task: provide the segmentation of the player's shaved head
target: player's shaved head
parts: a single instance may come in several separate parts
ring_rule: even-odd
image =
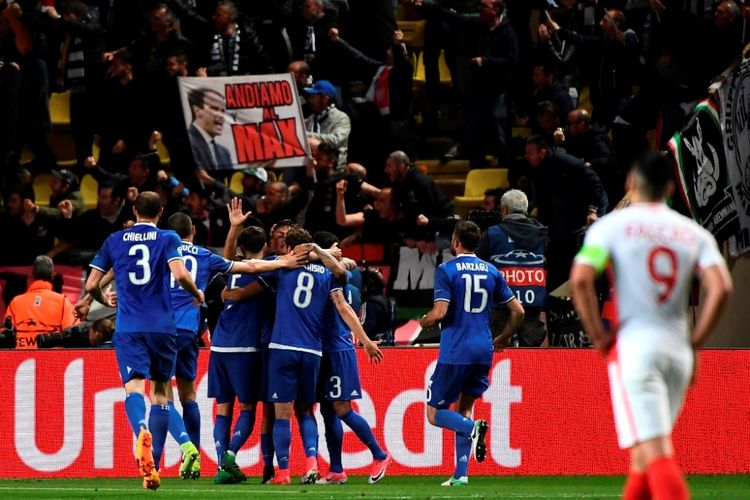
[[[669,195],[674,185],[674,169],[672,163],[668,157],[656,151],[647,151],[636,160],[631,169],[632,180],[637,191],[646,198],[656,201],[661,200]]]
[[[144,191],[146,192],[139,193],[136,199],[134,206],[137,215],[149,219],[154,219],[158,217],[162,208],[161,199],[158,193],[151,191]]]
[[[256,226],[249,226],[240,233],[238,237],[238,244],[244,252],[248,252],[254,254],[260,252],[264,247],[267,241],[267,236],[263,228]]]
[[[167,225],[168,229],[174,230],[178,235],[182,239],[192,236],[193,226],[191,218],[186,214],[182,212],[178,212],[169,217]]]
[[[466,220],[462,220],[457,223],[454,229],[453,237],[460,243],[463,248],[469,251],[473,251],[478,247],[481,236],[481,232],[480,229],[476,223]]]
[[[291,227],[287,233],[285,238],[286,244],[289,250],[294,249],[297,245],[314,242],[310,233],[306,230],[300,227]]]

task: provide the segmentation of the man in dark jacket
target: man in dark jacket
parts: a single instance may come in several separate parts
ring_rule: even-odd
[[[483,236],[476,252],[477,256],[495,265],[502,273],[509,286],[523,306],[525,311],[524,320],[513,339],[514,345],[524,347],[539,346],[544,339],[546,332],[543,324],[540,319],[540,313],[546,305],[547,294],[546,287],[545,252],[547,233],[547,228],[536,220],[527,216],[528,200],[525,194],[518,190],[509,190],[501,197],[500,208],[502,220],[499,224],[490,227]],[[491,326],[494,335],[499,334],[508,321],[509,311],[505,306],[493,310]]]
[[[608,211],[608,199],[600,180],[594,171],[586,166],[583,160],[571,156],[560,149],[553,150],[545,140],[539,136],[532,136],[526,142],[526,158],[531,168],[531,179],[538,220],[549,227],[550,240],[548,266],[548,290],[552,290],[567,280],[570,265],[580,245],[585,228]]]
[[[402,213],[405,227],[405,238],[421,241],[434,241],[436,234],[450,235],[456,222],[453,204],[434,182],[432,178],[424,174],[412,165],[407,155],[401,151],[396,151],[390,154],[386,162],[385,172],[393,187],[393,203],[397,210]]]
[[[611,141],[604,130],[593,125],[589,113],[583,109],[576,109],[567,114],[567,135],[563,146],[570,155],[580,158],[598,175],[607,194],[608,200],[612,206],[622,198],[624,192],[624,177],[618,168],[618,164]]]
[[[473,167],[485,167],[485,150],[487,142],[494,141],[497,145],[496,153],[502,165],[508,161],[507,146],[509,106],[507,95],[512,72],[518,63],[519,53],[517,37],[514,30],[504,16],[505,0],[480,0],[478,16],[459,15],[449,10],[425,3],[421,0],[412,0],[415,6],[421,6],[423,10],[452,24],[460,35],[459,42],[461,47],[457,59],[457,85],[464,114],[465,138],[464,146]]]

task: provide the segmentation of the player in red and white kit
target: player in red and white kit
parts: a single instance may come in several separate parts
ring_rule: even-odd
[[[632,192],[631,205],[604,217],[591,226],[571,271],[571,283],[574,302],[583,324],[596,348],[607,357],[611,396],[620,448],[630,449],[631,468],[623,493],[624,499],[688,499],[687,486],[673,457],[671,433],[688,385],[694,377],[698,351],[715,325],[732,289],[732,283],[723,258],[712,235],[693,221],[671,210],[663,201],[674,191],[671,162],[652,151],[636,162],[628,177],[628,188]],[[617,302],[617,327],[615,332],[605,330],[600,318],[594,280],[608,265],[612,271]],[[695,276],[700,279],[703,291],[701,312],[691,334],[688,321],[688,298]]]

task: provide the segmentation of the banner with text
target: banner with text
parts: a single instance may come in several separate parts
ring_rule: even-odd
[[[33,352],[0,352],[0,400],[0,443],[0,478],[97,477],[134,477],[134,488],[140,487],[133,458],[133,435],[124,412],[124,397],[113,350],[57,350]],[[627,453],[617,448],[604,360],[593,350],[511,349],[496,355],[489,375],[490,388],[476,403],[475,417],[489,420],[488,457],[482,464],[470,463],[470,474],[495,475],[547,475],[624,474],[627,470]],[[425,414],[425,389],[436,364],[437,349],[385,348],[385,361],[377,367],[367,362],[362,350],[358,352],[364,397],[355,404],[394,459],[389,475],[449,475],[454,467],[453,435],[428,424]],[[750,351],[715,350],[702,352],[697,385],[691,388],[674,433],[677,461],[687,473],[750,473],[750,419],[746,418],[750,400]],[[209,351],[201,350],[197,375],[198,400],[202,420],[201,439],[203,468],[208,476],[215,472],[216,454],[213,445],[213,402],[206,397]],[[367,474],[372,456],[345,425],[343,460],[349,474]],[[238,464],[251,475],[259,476],[262,469],[258,438],[260,417],[249,440],[238,456]],[[168,437],[163,476],[172,477],[178,474],[179,446]],[[303,474],[304,454],[294,425],[291,465],[293,475]],[[328,460],[321,420],[318,415],[321,461]]]
[[[713,234],[720,243],[737,234],[739,225],[733,190],[728,171],[720,120],[716,103],[710,100],[703,100],[694,110],[691,118],[681,131],[674,134],[668,145],[673,154],[680,193],[691,214],[696,221]]]
[[[179,79],[180,94],[184,116],[193,155],[198,167],[210,171],[238,169],[252,167],[279,168],[297,166],[303,166],[310,152],[296,85],[290,73],[281,74],[207,78],[183,77]]]
[[[722,123],[726,153],[727,168],[739,219],[739,228],[730,242],[729,248],[732,255],[737,256],[750,251],[750,141],[749,137],[750,129],[750,52],[746,52],[745,56],[740,64],[733,70],[728,78],[722,83],[720,95],[721,99]]]

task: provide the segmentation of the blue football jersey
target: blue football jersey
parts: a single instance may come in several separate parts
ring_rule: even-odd
[[[169,291],[171,273],[167,262],[181,258],[180,250],[182,242],[174,231],[162,230],[150,223],[137,223],[131,228],[116,232],[109,236],[91,263],[91,267],[105,272],[114,267],[118,300],[115,331],[121,332],[176,333],[176,321]]]
[[[261,345],[267,347],[271,340],[271,336],[276,312],[276,291],[275,286],[276,280],[276,276],[275,272],[262,274],[264,280],[269,287],[269,293],[263,294],[265,302],[264,309],[266,327],[263,329],[261,337]],[[271,261],[280,258],[276,253],[265,257],[262,259]]]
[[[333,291],[342,289],[341,285],[337,283],[332,273],[321,264],[311,263],[302,268],[291,270],[282,269],[276,272],[277,308],[271,339],[270,348],[292,349],[322,355],[322,337],[328,325],[330,309],[334,307],[329,297]]]
[[[335,306],[329,308],[328,325],[324,333],[323,340],[323,352],[336,352],[354,349],[351,330],[341,316]],[[349,271],[347,284],[343,290],[344,296],[347,302],[353,309],[356,316],[361,304],[361,299],[359,290],[352,283],[352,275]]]
[[[454,259],[439,266],[435,273],[434,301],[446,301],[450,303],[445,317],[442,322],[439,361],[446,364],[491,364],[493,348],[492,337],[489,325],[492,306],[509,302],[514,296],[499,271],[493,266],[471,254],[461,254]]]
[[[181,247],[182,257],[186,267],[200,291],[205,291],[207,286],[216,275],[230,272],[233,265],[231,261],[219,256],[204,248],[188,242],[182,242]],[[178,330],[185,330],[197,333],[200,321],[200,309],[193,304],[193,296],[182,288],[173,275],[170,279],[170,289]]]
[[[225,301],[224,307],[220,315],[211,337],[212,350],[217,351],[216,347],[225,348],[225,352],[254,352],[260,348],[262,334],[268,327],[266,310],[269,292],[267,290],[243,302],[237,302],[230,300]],[[234,274],[229,278],[227,285],[229,289],[242,288],[257,281],[268,290],[268,286],[262,277],[255,275],[246,275]]]

